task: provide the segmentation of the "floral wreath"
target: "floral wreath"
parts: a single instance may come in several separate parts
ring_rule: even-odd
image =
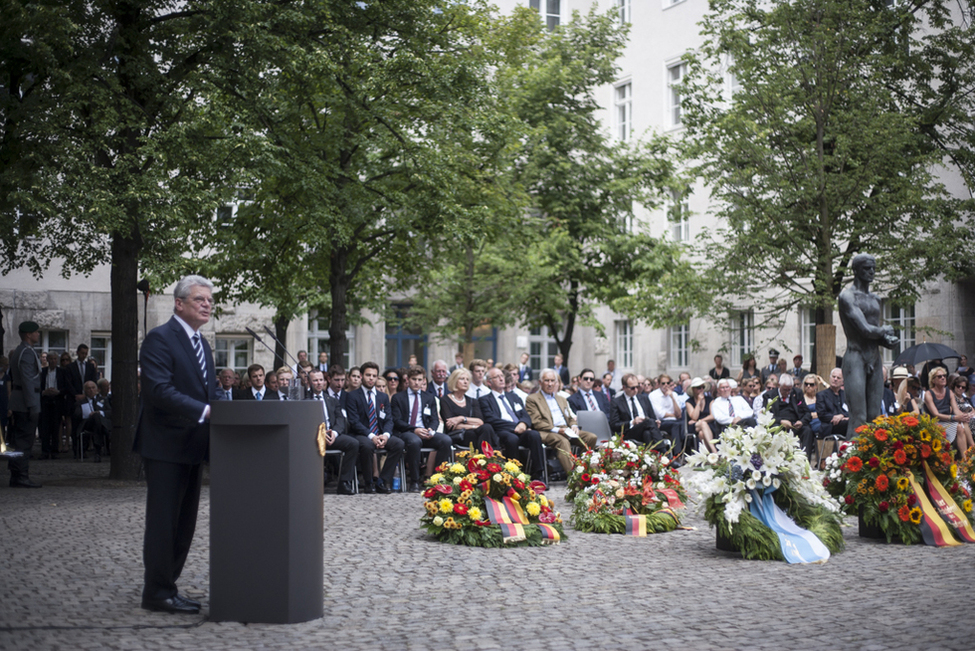
[[[561,515],[553,509],[553,504],[543,493],[548,489],[542,481],[532,481],[523,471],[519,461],[506,458],[484,442],[480,453],[470,450],[456,453],[456,462],[443,462],[426,482],[427,489],[423,493],[426,514],[421,517],[421,526],[442,542],[482,547],[529,546],[557,543],[565,539]]]
[[[627,533],[639,535],[675,530],[681,521],[677,509],[683,509],[686,495],[680,483],[679,476],[666,455],[647,446],[640,446],[616,435],[603,447],[586,451],[574,458],[575,466],[569,474],[566,500],[573,504],[572,525],[582,532],[609,533]],[[632,516],[645,516],[634,523]]]
[[[694,498],[708,523],[717,530],[718,537],[726,540],[747,559],[784,560],[778,536],[749,510],[756,491],[771,492],[773,501],[800,527],[814,534],[832,554],[844,548],[839,503],[822,487],[822,474],[812,468],[795,435],[778,426],[772,426],[773,418],[766,409],[757,414],[758,425],[744,429],[735,426],[724,429],[717,444],[717,452],[698,451],[689,457],[687,463],[681,470],[682,483]]]
[[[925,506],[939,499],[943,505],[935,509],[943,514],[945,510],[957,512],[957,524],[964,528],[964,522],[973,525],[971,490],[973,479],[973,454],[969,454],[957,465],[943,429],[933,417],[902,414],[894,417],[880,417],[855,429],[857,437],[844,445],[826,460],[827,477],[822,481],[830,493],[843,500],[844,509],[849,513],[858,513],[866,525],[879,527],[889,542],[898,540],[907,545],[924,541]]]

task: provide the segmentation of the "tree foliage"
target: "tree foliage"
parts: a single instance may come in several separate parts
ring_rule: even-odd
[[[837,296],[851,274],[848,264],[856,253],[867,252],[878,258],[878,287],[895,302],[913,302],[923,282],[941,276],[953,279],[972,273],[971,189],[975,187],[975,40],[971,25],[960,20],[956,3],[939,0],[912,0],[890,3],[879,0],[794,0],[772,3],[755,0],[714,0],[702,26],[706,44],[690,60],[682,112],[690,153],[699,163],[697,170],[711,190],[722,226],[702,233],[703,285],[723,288],[712,304],[717,314],[753,301],[764,287],[770,290],[754,308],[773,322],[798,306],[817,308],[819,323],[830,323]],[[966,197],[953,193],[941,181],[947,175],[960,175],[970,191]]]

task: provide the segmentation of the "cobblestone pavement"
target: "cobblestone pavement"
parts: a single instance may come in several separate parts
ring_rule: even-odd
[[[106,480],[108,465],[66,461],[34,461],[32,477],[46,484],[41,490],[11,489],[0,483],[0,649],[275,649],[312,648],[357,649],[878,649],[973,649],[975,628],[969,600],[975,577],[975,545],[943,549],[889,545],[858,539],[855,520],[845,530],[848,549],[822,566],[790,566],[784,563],[744,561],[737,555],[716,551],[713,532],[695,515],[685,520],[697,529],[639,538],[577,533],[567,527],[568,541],[558,546],[536,549],[483,550],[438,544],[420,531],[421,498],[416,495],[325,497],[325,617],[293,626],[207,622],[209,489],[204,487],[198,531],[179,587],[204,602],[202,615],[183,617],[140,610],[144,485]],[[564,484],[551,490],[561,505]]]

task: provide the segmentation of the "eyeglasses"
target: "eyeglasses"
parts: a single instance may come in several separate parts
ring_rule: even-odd
[[[639,385],[629,385],[624,387],[624,390],[635,390],[639,388]]]
[[[969,385],[965,384],[957,384],[953,386],[955,387],[953,388],[960,389],[967,389]]]
[[[596,379],[593,377],[581,377],[580,380],[583,381],[593,381]]]
[[[399,380],[399,378],[395,376],[390,376],[388,377],[387,378],[387,382],[398,382]]]
[[[816,383],[812,382],[807,382],[803,383],[803,386],[810,387],[815,387],[816,385]]]

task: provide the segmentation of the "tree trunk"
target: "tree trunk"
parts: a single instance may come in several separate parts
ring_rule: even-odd
[[[281,316],[277,316],[274,320],[275,335],[277,339],[275,346],[274,370],[290,364],[286,359],[284,342],[286,341],[287,332],[290,320]]]
[[[138,271],[141,243],[138,236],[124,237],[117,233],[112,238],[111,298],[112,312],[112,405],[111,462],[110,475],[112,479],[133,480],[138,478],[142,459],[132,450],[138,417],[138,348],[139,336],[138,313]]]
[[[348,325],[347,304],[349,278],[346,273],[347,265],[347,254],[343,248],[339,248],[332,256],[331,261],[330,287],[331,305],[331,315],[329,329],[329,358],[331,363],[342,363],[347,340],[346,333]]]

